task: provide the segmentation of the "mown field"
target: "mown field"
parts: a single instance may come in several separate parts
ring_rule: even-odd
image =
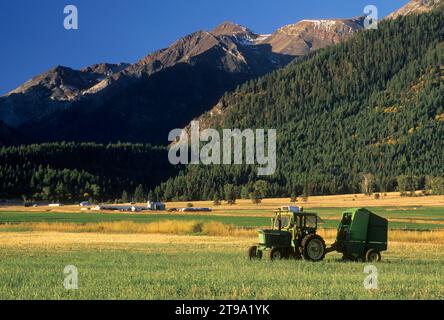
[[[315,264],[302,261],[287,260],[276,262],[265,260],[251,262],[245,258],[245,249],[254,239],[247,238],[150,235],[68,234],[45,233],[25,234],[17,244],[5,245],[5,234],[0,235],[3,248],[0,253],[0,299],[299,299],[442,299],[444,295],[444,245],[397,243],[391,245],[382,262],[376,264],[378,271],[378,290],[367,291],[362,284],[366,276],[363,263],[342,262],[338,254],[332,254],[323,262]],[[63,270],[66,265],[75,265],[79,272],[79,290],[66,291],[63,286],[64,275]]]
[[[444,299],[444,207],[429,204],[430,199],[417,199],[417,205],[412,205],[410,199],[400,201],[397,206],[395,197],[384,202],[387,206],[369,206],[372,211],[389,219],[389,250],[383,254],[383,260],[377,264],[379,289],[369,291],[363,287],[365,263],[343,262],[337,253],[329,254],[324,262],[314,264],[303,261],[286,260],[275,262],[264,260],[251,262],[246,257],[246,249],[256,242],[256,229],[267,226],[279,200],[268,200],[260,207],[241,202],[234,206],[221,206],[206,214],[148,213],[143,214],[82,212],[74,207],[43,209],[0,208],[0,299]],[[333,242],[341,213],[348,206],[340,206],[342,199],[337,198],[329,207],[321,200],[312,201],[318,206],[307,206],[306,211],[317,212],[325,222],[319,231],[329,245]],[[75,265],[79,271],[79,290],[67,291],[63,286],[63,269],[68,265]],[[351,200],[359,206],[370,199],[363,198],[357,202]],[[183,203],[168,205],[180,207]],[[195,206],[206,206],[205,202]]]

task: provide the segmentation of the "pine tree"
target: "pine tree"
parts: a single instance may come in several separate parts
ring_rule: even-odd
[[[140,186],[137,186],[134,192],[134,200],[137,202],[144,202],[145,200],[145,195],[144,190],[142,185],[138,185]]]
[[[220,206],[221,204],[221,199],[219,195],[217,194],[219,193],[215,193],[213,197],[213,205],[216,206]]]
[[[129,199],[128,194],[126,190],[125,189],[122,193],[121,200],[123,203],[128,203],[129,201]]]
[[[250,193],[250,198],[253,204],[257,205],[261,203],[261,199],[256,191],[254,191]]]
[[[232,205],[236,203],[237,194],[236,193],[235,186],[232,184],[226,184],[224,187],[225,199],[227,202],[227,203]]]

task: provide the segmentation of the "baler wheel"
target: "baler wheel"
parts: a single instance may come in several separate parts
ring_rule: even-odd
[[[368,250],[365,256],[365,260],[368,262],[377,262],[381,261],[381,256],[380,252],[377,251],[373,249],[369,249],[371,250]]]

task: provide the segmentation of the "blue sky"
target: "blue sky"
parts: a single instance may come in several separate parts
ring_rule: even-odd
[[[384,16],[405,4],[409,0],[225,0],[126,0],[17,0],[11,1],[1,0],[0,8],[0,96],[36,75],[56,65],[63,65],[78,69],[99,62],[135,62],[152,51],[165,47],[180,37],[200,29],[210,30],[221,22],[228,20],[247,26],[254,31],[260,33],[270,33],[281,26],[304,19],[331,18],[343,18],[362,15],[364,7],[370,4],[378,7],[380,17]],[[79,12],[79,29],[67,31],[63,26],[64,15],[63,8],[70,4],[76,5]]]

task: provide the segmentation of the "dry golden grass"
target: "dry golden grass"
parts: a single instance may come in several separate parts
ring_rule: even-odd
[[[299,198],[296,205],[308,208],[332,208],[355,207],[407,207],[411,206],[444,207],[444,196],[410,197],[401,197],[399,192],[381,194],[380,200],[373,197],[362,194],[341,195],[327,196],[312,196],[305,202]],[[271,198],[269,199],[264,199],[260,205],[255,205],[249,200],[238,200],[235,205],[229,205],[223,204],[220,206],[215,207],[212,201],[204,201],[192,202],[195,207],[208,207],[213,208],[215,214],[230,210],[253,210],[257,212],[265,210],[274,210],[281,206],[288,205],[292,205],[289,198]],[[40,212],[44,211],[51,212],[80,212],[80,206],[46,207],[27,208],[20,206],[11,206],[7,207],[0,207],[0,211],[9,211]],[[187,206],[188,202],[171,202],[167,203],[167,208],[182,208]],[[139,203],[138,206],[147,205],[144,203]],[[85,211],[88,212],[96,212],[94,211]]]
[[[332,241],[333,242],[336,238],[337,230],[333,229],[318,229],[318,232],[316,232],[326,240]]]
[[[444,244],[444,230],[428,231],[416,231],[394,230],[389,230],[389,242],[402,242],[417,243],[440,244]],[[336,236],[336,230],[329,229],[323,236],[327,239],[334,239]],[[321,230],[320,234],[323,234]]]
[[[392,222],[404,222],[419,224],[426,224],[443,225],[444,223],[444,221],[432,220],[434,221],[424,219],[420,219],[404,218],[389,218],[389,221]]]
[[[264,199],[260,205],[256,205],[252,204],[251,200],[238,200],[235,205],[224,205],[214,207],[212,201],[208,201],[192,202],[195,207],[212,207],[215,211],[238,210],[274,210],[281,206],[288,205],[293,205],[302,206],[306,208],[332,208],[355,207],[403,207],[418,206],[435,207],[444,206],[444,196],[410,197],[401,197],[399,192],[381,194],[381,199],[374,199],[374,197],[360,194],[325,196],[310,196],[306,202],[299,198],[297,204],[291,204],[289,198],[274,198]],[[186,207],[188,202],[171,202],[166,204],[168,208],[177,208]]]
[[[189,245],[193,246],[224,245],[240,246],[247,247],[257,241],[256,234],[252,233],[252,237],[222,236],[198,236],[184,235],[162,234],[121,234],[109,233],[111,234],[93,232],[89,233],[80,233],[45,231],[35,231],[31,232],[0,232],[0,246],[5,247],[27,248],[36,247],[44,247],[49,248],[54,247],[84,245],[90,247],[107,246],[119,248],[123,245],[138,244],[166,244]],[[396,231],[390,234],[389,248],[398,247],[402,248],[411,247],[413,243],[418,246],[426,246],[440,248],[444,245],[444,232],[430,232],[424,233],[420,232],[402,231]],[[326,234],[322,229],[320,233],[326,240],[327,244],[331,244],[334,240],[334,234],[333,230],[327,230]],[[408,250],[403,253],[408,255]]]
[[[6,224],[0,226],[0,231],[8,231],[12,228],[16,227],[23,231],[40,232],[73,233],[116,234],[142,234],[187,235],[195,235],[215,237],[248,238],[256,238],[257,234],[257,229],[243,228],[218,222],[180,221],[166,220],[153,223],[138,223],[126,221],[120,222],[110,222],[79,224],[69,223],[25,223],[15,226]],[[389,241],[398,242],[426,243],[435,244],[444,244],[444,230],[426,231],[389,230]],[[329,244],[335,241],[337,231],[334,229],[321,229],[317,231]]]
[[[404,242],[419,243],[440,244],[444,244],[444,230],[428,231],[417,231],[395,230],[389,230],[389,242]],[[334,241],[336,237],[336,230],[332,229],[320,229],[318,232],[323,238],[330,241]]]
[[[108,234],[104,233],[78,233],[46,231],[35,231],[31,232],[0,232],[0,247],[5,248],[12,248],[22,250],[37,248],[68,250],[75,249],[127,249],[159,253],[159,247],[151,247],[151,245],[162,245],[162,253],[166,250],[175,251],[186,246],[188,249],[199,250],[207,248],[222,248],[227,246],[231,246],[235,247],[240,246],[247,247],[254,242],[257,238],[237,237],[197,236],[185,235],[161,234],[118,234],[112,233]]]
[[[410,231],[394,230],[389,231],[389,241],[402,242],[424,243],[435,244],[444,244],[444,230],[430,231]]]
[[[76,248],[94,249],[128,249],[155,253],[159,253],[159,247],[154,247],[150,245],[162,245],[162,251],[174,251],[186,248],[192,251],[206,250],[211,251],[218,251],[228,247],[238,249],[242,251],[258,241],[256,235],[249,237],[217,236],[199,236],[164,234],[110,234],[93,232],[89,233],[79,233],[44,231],[35,231],[31,232],[0,232],[0,247],[7,248],[14,248],[22,250],[37,248],[68,250]],[[441,252],[444,245],[444,237],[443,232],[417,233],[413,232],[396,232],[390,235],[389,251],[395,250],[399,255],[410,256],[415,250],[421,253],[424,248],[429,248],[431,253],[436,252]],[[321,234],[326,237],[327,244],[331,244],[334,240],[333,230],[327,230],[326,234],[321,229]]]
[[[231,225],[215,222],[181,221],[166,220],[152,223],[137,223],[129,221],[92,223],[79,224],[71,223],[48,223],[44,222],[34,223],[22,223],[16,226],[6,224],[0,226],[0,230],[6,230],[16,227],[22,230],[40,232],[53,232],[76,233],[117,233],[140,234],[163,234],[186,235],[230,236],[235,237],[248,237],[256,234],[256,230],[241,228]]]

